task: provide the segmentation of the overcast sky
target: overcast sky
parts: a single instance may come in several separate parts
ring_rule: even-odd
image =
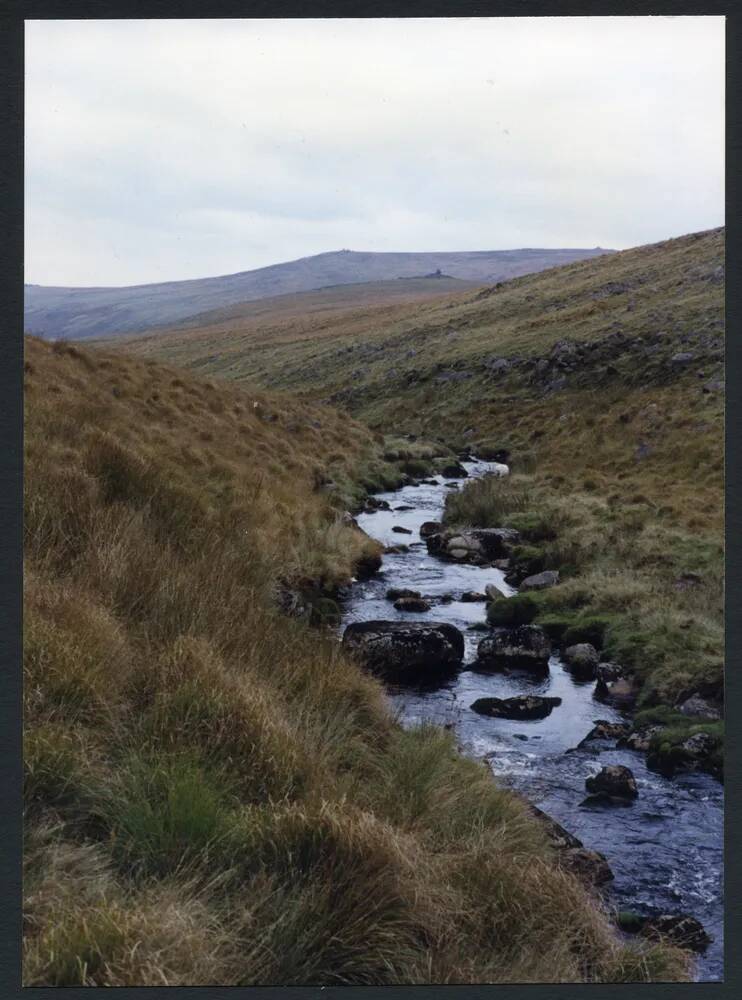
[[[62,285],[119,285],[231,273],[334,249],[434,251],[551,247],[628,247],[723,224],[724,21],[716,17],[490,19],[61,21],[26,22],[26,281]]]

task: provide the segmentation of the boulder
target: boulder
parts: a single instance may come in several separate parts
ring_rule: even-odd
[[[394,602],[394,609],[407,612],[426,612],[431,609],[431,605],[425,600],[420,597],[401,597]]]
[[[367,579],[374,575],[382,567],[382,555],[378,552],[367,552],[359,558],[356,563],[355,570],[356,578],[359,580]]]
[[[641,935],[653,939],[666,938],[679,947],[697,952],[703,952],[708,946],[712,940],[701,923],[695,918],[687,914],[661,914],[648,918],[644,923],[640,931]]]
[[[420,526],[419,533],[421,538],[426,538],[439,533],[442,527],[441,522],[429,521],[424,523]]]
[[[591,680],[595,678],[599,659],[596,649],[589,643],[579,643],[566,648],[562,654],[565,664],[575,678],[581,680]]]
[[[402,684],[431,683],[454,674],[460,668],[464,653],[464,638],[460,631],[449,623],[427,622],[409,622],[374,620],[352,623],[346,627],[342,641],[345,648],[356,653],[369,670],[388,680]]]
[[[601,886],[614,879],[614,875],[605,857],[602,853],[582,847],[576,847],[565,850],[560,857],[561,863],[585,884],[595,886]]]
[[[721,719],[721,713],[719,709],[712,705],[697,693],[694,693],[685,700],[679,706],[679,711],[686,716],[712,721],[716,721]]]
[[[401,598],[420,598],[422,593],[410,589],[400,588],[391,588],[386,591],[386,600],[395,601]]]
[[[596,679],[605,683],[611,682],[619,679],[623,674],[623,667],[619,664],[606,661],[598,663],[595,672]]]
[[[678,743],[656,744],[654,749],[650,746],[647,761],[647,767],[669,777],[681,771],[706,771],[720,778],[722,766],[718,740],[708,732],[701,731],[690,736]]]
[[[486,599],[490,602],[501,599],[507,599],[508,595],[494,584],[488,584],[485,588],[485,593]]]
[[[559,572],[555,570],[545,570],[543,572],[529,576],[522,581],[519,587],[519,591],[536,590],[540,590],[552,587],[559,583]]]
[[[464,466],[459,462],[453,462],[444,466],[441,471],[441,475],[446,478],[453,479],[468,478],[468,472]]]
[[[377,498],[373,496],[368,496],[364,503],[364,509],[366,513],[372,513],[378,510],[390,510],[391,508],[389,502],[385,500]]]
[[[505,699],[493,698],[479,698],[469,707],[477,713],[488,717],[515,720],[531,720],[542,719],[548,716],[553,708],[561,704],[561,698],[530,695],[523,695]]]
[[[604,742],[608,741],[613,742],[627,738],[630,732],[630,725],[627,723],[615,723],[605,720],[596,720],[593,729],[578,743],[578,749],[595,742]]]
[[[487,599],[486,594],[472,591],[463,592],[460,598],[460,601],[466,603],[471,603],[486,602]]]
[[[587,791],[600,798],[629,800],[638,797],[638,791],[635,779],[630,769],[620,765],[609,765],[602,768],[596,775],[586,778],[585,785]]]
[[[548,671],[548,663],[551,652],[551,642],[543,629],[534,625],[524,625],[513,629],[503,628],[494,629],[493,633],[480,641],[477,652],[477,668],[492,669],[496,670],[509,668],[533,670],[543,672]]]
[[[620,709],[630,708],[635,704],[637,696],[637,689],[631,680],[621,677],[615,681],[609,682],[598,680],[594,693],[594,699]]]
[[[644,753],[648,753],[651,743],[652,737],[661,731],[662,726],[650,726],[650,727],[632,731],[618,741],[618,746],[634,751]]]
[[[487,565],[495,559],[506,557],[510,554],[511,547],[517,543],[520,536],[514,529],[498,528],[496,529],[471,529],[463,531],[445,530],[425,536],[426,544],[430,553],[441,558],[477,565]]]

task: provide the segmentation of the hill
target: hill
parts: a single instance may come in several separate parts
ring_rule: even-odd
[[[445,283],[453,278],[482,284],[540,270],[570,261],[609,252],[596,249],[530,249],[452,253],[371,253],[346,250],[322,254],[226,276],[116,288],[72,288],[29,285],[25,287],[25,331],[51,339],[100,337],[176,323],[194,315],[252,300],[289,294],[340,284],[386,281],[402,278],[426,279],[445,291]]]
[[[531,519],[534,525],[529,568],[559,568],[564,582],[543,598],[543,619],[562,631],[597,616],[592,633],[605,653],[633,672],[644,720],[662,717],[673,734],[686,733],[690,723],[677,707],[697,690],[719,700],[723,694],[723,588],[724,230],[717,229],[626,251],[419,304],[384,310],[348,310],[331,316],[252,320],[139,339],[125,345],[127,352],[176,360],[179,364],[247,384],[289,390],[343,407],[373,428],[435,439],[484,455],[509,450],[518,490],[451,510],[451,517],[500,524]]]
[[[400,471],[383,456],[384,440],[340,412],[287,397],[196,377],[160,363],[30,339],[26,344],[24,696],[25,740],[24,983],[38,985],[203,985],[668,980],[689,975],[682,954],[662,944],[620,944],[599,901],[567,870],[540,824],[517,796],[496,786],[487,768],[458,756],[445,730],[398,728],[386,706],[381,687],[346,655],[322,622],[333,616],[332,590],[373,557],[368,541],[342,514],[344,505],[373,485],[393,484]],[[287,615],[286,594],[300,595],[307,613]]]

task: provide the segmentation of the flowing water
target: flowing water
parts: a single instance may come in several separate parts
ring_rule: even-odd
[[[623,721],[621,714],[593,699],[594,683],[575,682],[556,655],[551,658],[548,677],[531,678],[525,674],[479,673],[470,669],[481,634],[470,627],[485,620],[485,604],[461,602],[458,598],[466,591],[482,591],[491,582],[507,594],[513,593],[497,569],[453,564],[429,555],[418,531],[424,521],[440,520],[447,495],[453,487],[437,476],[435,485],[410,486],[376,496],[389,502],[392,510],[358,515],[359,527],[385,545],[408,544],[409,552],[385,554],[382,568],[374,578],[354,584],[345,607],[344,623],[371,619],[450,622],[464,632],[466,647],[464,668],[456,678],[434,691],[388,689],[403,726],[428,721],[453,726],[461,753],[486,759],[497,779],[517,789],[591,848],[604,853],[616,877],[608,889],[609,902],[620,910],[686,912],[698,918],[714,940],[697,965],[696,978],[706,981],[722,979],[722,894],[723,788],[713,777],[698,773],[667,779],[647,769],[642,754],[621,749],[571,751],[599,719]],[[639,788],[639,798],[628,807],[584,807],[585,779],[608,763],[625,765],[633,771]],[[515,721],[484,718],[469,709],[474,700],[484,696],[507,697],[523,693],[546,694],[563,699],[545,720]],[[432,611],[420,614],[397,611],[384,595],[389,587],[410,588],[431,598]],[[504,470],[500,465],[478,461],[464,463],[471,478]],[[394,526],[406,528],[413,534],[394,533]]]

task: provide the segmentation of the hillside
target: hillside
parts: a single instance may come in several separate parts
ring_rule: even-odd
[[[451,253],[370,253],[345,250],[327,253],[226,276],[117,288],[72,288],[25,285],[25,331],[49,339],[64,338],[73,339],[108,336],[176,323],[198,314],[253,300],[301,292],[339,284],[381,282],[400,279],[422,279],[439,271],[446,277],[430,279],[444,290],[447,277],[481,284],[541,270],[567,262],[609,252],[596,249],[529,249]]]
[[[344,505],[401,475],[382,439],[341,413],[284,396],[201,379],[159,363],[30,339],[26,343],[24,692],[25,768],[24,981],[26,985],[210,985],[550,981],[626,981],[686,978],[686,958],[666,945],[620,944],[599,901],[564,866],[541,825],[518,797],[497,787],[486,768],[457,756],[449,733],[431,728],[402,731],[390,717],[380,685],[350,660],[322,623],[333,618],[333,590],[372,559],[377,548],[342,515]]]
[[[511,497],[491,497],[476,513],[464,506],[456,516],[499,524],[529,512],[537,524],[548,520],[547,539],[535,537],[531,566],[559,568],[565,582],[550,593],[543,610],[564,627],[597,614],[605,653],[634,671],[642,710],[667,709],[663,720],[684,731],[688,724],[675,707],[696,690],[722,698],[723,600],[724,230],[718,229],[627,251],[429,302],[386,310],[345,311],[330,317],[262,318],[131,341],[125,349],[249,384],[289,390],[343,407],[373,428],[433,438],[483,454],[507,448],[522,488]]]

